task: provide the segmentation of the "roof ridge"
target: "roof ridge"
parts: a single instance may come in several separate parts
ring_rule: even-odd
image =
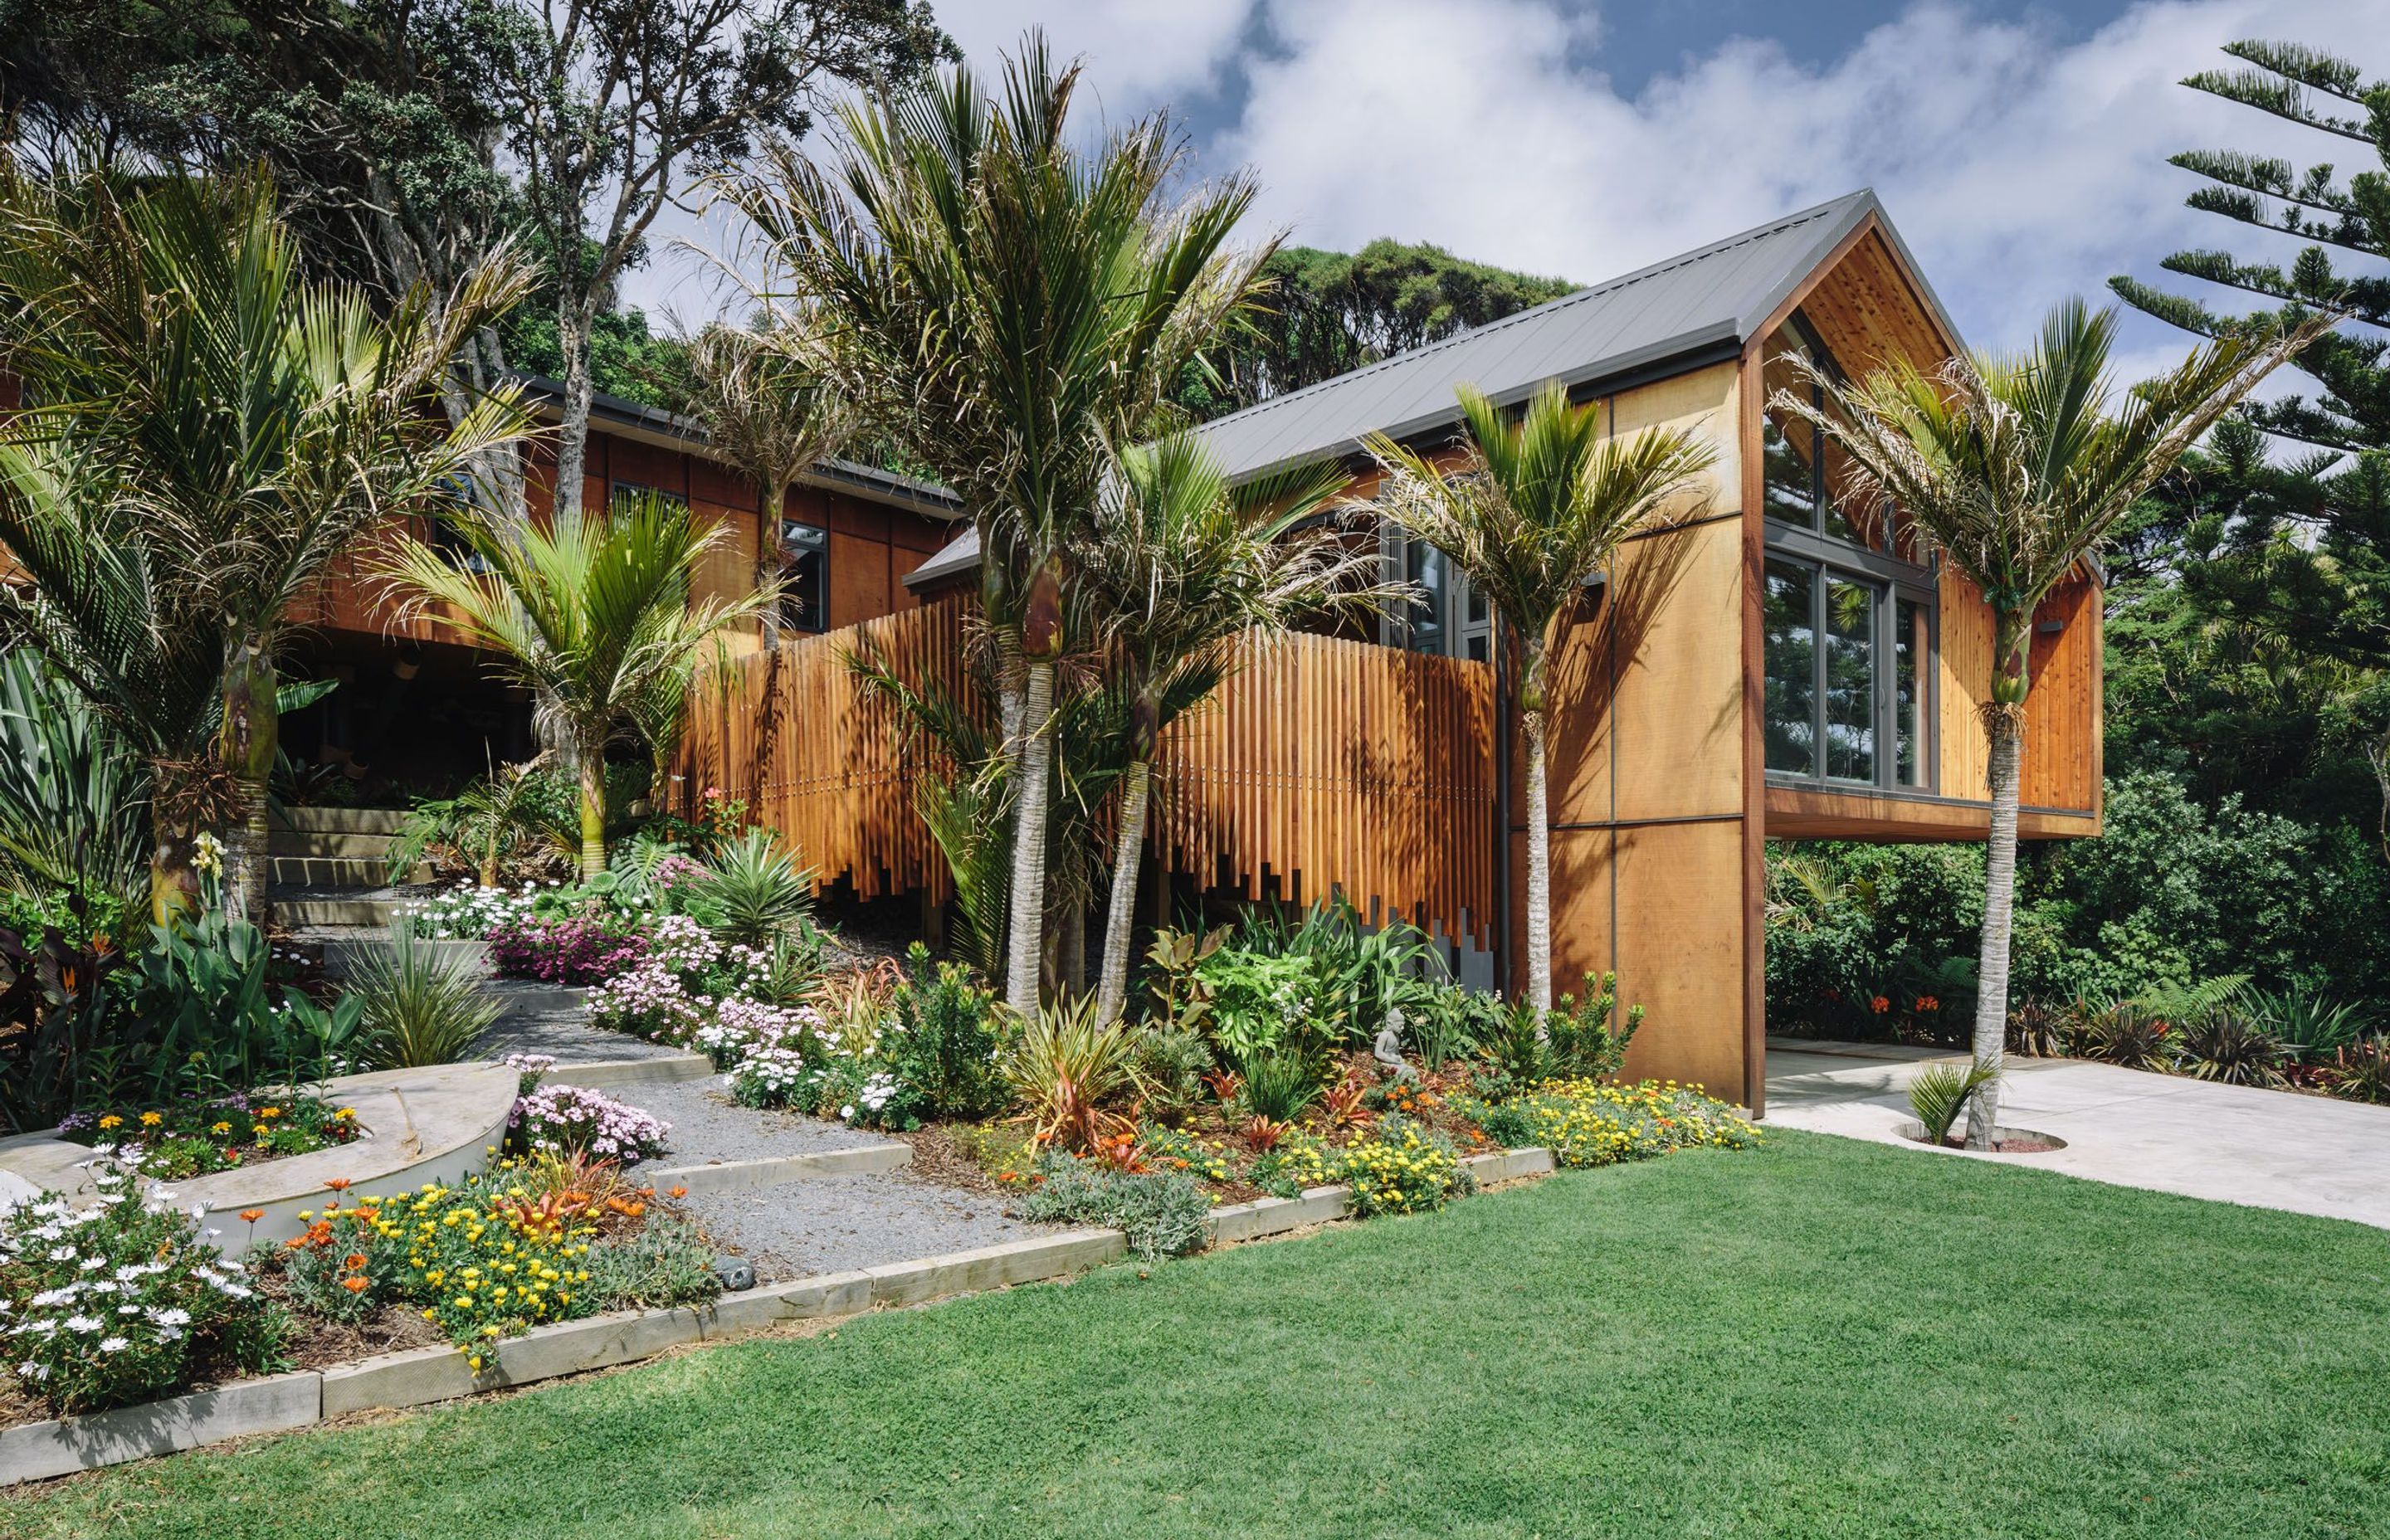
[[[1869,195],[1862,188],[1653,263],[1473,327],[1470,327],[1291,391],[1277,395],[1201,425],[1207,430],[1245,418],[1256,417],[1280,405],[1295,403],[1314,392],[1365,378],[1374,373],[1622,289],[1627,287],[1814,221]]]

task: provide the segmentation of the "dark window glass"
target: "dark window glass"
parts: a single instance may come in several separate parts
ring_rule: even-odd
[[[1826,775],[1831,778],[1871,780],[1875,777],[1876,727],[1876,607],[1879,591],[1873,584],[1829,576],[1825,591],[1825,721]]]
[[[1853,463],[1838,446],[1829,440],[1821,445],[1824,497],[1820,528],[1828,534],[1879,549],[1883,547],[1879,520],[1873,514],[1871,498],[1861,494]]]
[[[782,588],[779,605],[780,625],[789,630],[816,633],[828,630],[828,530],[786,520],[781,527],[779,564]]]
[[[1808,424],[1770,405],[1763,411],[1764,495],[1767,516],[1805,527],[1814,527],[1816,517],[1816,443]],[[1810,399],[1815,390],[1796,369],[1788,353],[1808,357],[1808,351],[1789,328],[1780,328],[1767,342],[1763,362],[1763,387],[1770,400],[1780,389]]]
[[[687,500],[682,494],[649,485],[618,481],[610,483],[610,495],[614,502],[620,502],[628,496],[651,495],[669,505],[686,507]]]
[[[1895,783],[1911,787],[1924,786],[1923,763],[1926,737],[1923,712],[1925,697],[1923,674],[1929,646],[1928,619],[1924,606],[1909,599],[1896,602],[1894,638],[1895,679],[1894,729],[1895,749]]]
[[[1443,552],[1421,541],[1405,540],[1405,577],[1420,590],[1424,602],[1413,605],[1409,610],[1408,647],[1413,650],[1434,654],[1447,653],[1446,618],[1450,610],[1451,569],[1448,558]]]
[[[1764,620],[1767,711],[1766,767],[1805,776],[1816,776],[1816,635],[1814,608],[1817,577],[1814,569],[1771,562],[1767,569],[1767,596]]]

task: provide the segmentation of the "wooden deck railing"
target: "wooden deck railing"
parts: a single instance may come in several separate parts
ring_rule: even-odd
[[[1365,911],[1410,918],[1448,935],[1491,936],[1494,897],[1494,698],[1490,667],[1317,635],[1248,640],[1244,663],[1209,705],[1174,726],[1163,740],[1151,842],[1162,860],[1203,884],[1307,904],[1340,890]],[[676,801],[687,807],[710,786],[739,798],[799,847],[822,883],[846,878],[862,897],[948,887],[942,860],[914,806],[914,781],[931,768],[926,745],[909,741],[893,708],[863,690],[843,658],[865,646],[910,684],[957,680],[966,611],[950,603],[899,613],[734,661],[700,678],[677,770]]]

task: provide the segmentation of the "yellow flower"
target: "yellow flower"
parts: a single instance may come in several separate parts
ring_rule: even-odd
[[[144,1127],[155,1127],[160,1125],[163,1121],[161,1113],[152,1110],[140,1113],[140,1121]]]
[[[97,1122],[97,1128],[104,1131],[112,1129],[121,1125],[123,1120],[119,1116],[111,1114],[102,1116]]]

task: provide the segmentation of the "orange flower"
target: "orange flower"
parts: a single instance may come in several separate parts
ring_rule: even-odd
[[[369,1287],[368,1280],[360,1276],[353,1275],[341,1280],[341,1286],[353,1293],[360,1293]]]
[[[264,1216],[264,1210],[252,1208],[240,1211],[238,1217],[248,1223],[253,1225]]]
[[[667,1196],[674,1200],[684,1199],[687,1194],[687,1190],[685,1186],[676,1185],[669,1189]]]
[[[1886,1014],[1890,1009],[1890,1001],[1886,996],[1878,995],[1873,998],[1871,1005],[1872,1010],[1877,1014]]]
[[[362,1271],[366,1265],[368,1260],[364,1253],[350,1253],[344,1260],[344,1267],[353,1272]]]
[[[333,1191],[338,1192],[346,1190],[352,1184],[351,1179],[345,1178],[332,1178],[325,1181],[323,1185]]]

